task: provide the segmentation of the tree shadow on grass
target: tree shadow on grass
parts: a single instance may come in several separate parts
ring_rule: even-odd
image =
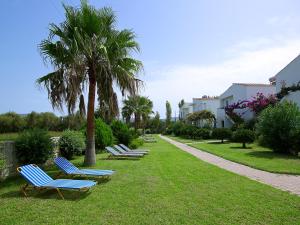
[[[242,146],[230,146],[231,149],[235,149],[246,150],[252,149],[252,147],[248,147],[247,145],[244,149]]]
[[[140,158],[128,158],[124,157],[124,158],[110,157],[106,157],[108,158],[103,158],[99,160],[129,160],[136,161],[142,159]]]
[[[252,157],[262,158],[269,159],[275,159],[273,158],[282,159],[299,159],[300,161],[300,158],[295,156],[283,154],[277,153],[275,153],[271,151],[252,151],[254,152],[245,153],[248,155]]]
[[[214,144],[212,145],[218,144],[223,145],[224,144],[228,144],[231,142],[224,140],[223,144],[221,141],[222,140],[215,140],[217,141],[213,141],[203,142],[206,144]]]
[[[58,194],[56,190],[50,189],[49,189],[41,191],[33,190],[26,191],[29,197],[25,197],[21,192],[16,190],[7,192],[0,195],[0,198],[18,198],[28,200],[31,198],[44,199],[48,199],[63,200]],[[91,190],[86,192],[73,191],[69,191],[61,190],[62,193],[64,197],[64,200],[69,201],[79,201],[86,198],[87,197],[91,194]]]

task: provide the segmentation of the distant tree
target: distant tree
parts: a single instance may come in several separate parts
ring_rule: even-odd
[[[147,97],[135,95],[136,96],[129,96],[128,99],[124,100],[123,103],[124,105],[122,109],[122,115],[126,122],[129,123],[132,116],[134,116],[134,123],[135,129],[141,128],[145,129],[144,128],[149,117],[153,112],[152,110],[153,106],[153,104],[151,100]]]
[[[166,127],[170,127],[169,126],[171,123],[171,119],[172,111],[171,106],[169,102],[170,101],[166,101]]]
[[[179,109],[183,106],[185,102],[184,103],[184,99],[182,99],[178,104]]]

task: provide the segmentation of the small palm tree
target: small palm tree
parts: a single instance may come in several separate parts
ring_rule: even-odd
[[[153,112],[153,110],[152,112],[153,104],[151,100],[147,97],[146,97],[135,95],[136,96],[131,96],[127,99],[123,101],[124,107],[123,105],[122,111],[122,115],[124,119],[125,117],[126,122],[129,123],[132,116],[134,116],[134,120],[135,128],[136,129],[143,127],[143,129],[149,117]]]
[[[105,113],[109,111],[110,115],[115,116],[118,114],[117,96],[113,88],[115,86],[119,88],[123,94],[128,94],[133,95],[137,93],[141,81],[135,77],[142,67],[142,63],[130,56],[132,51],[140,51],[133,32],[129,30],[122,30],[120,31],[116,29],[116,18],[111,8],[96,9],[88,4],[87,1],[82,0],[80,9],[64,5],[66,20],[58,25],[50,24],[50,34],[48,39],[42,41],[40,45],[41,52],[45,60],[50,62],[54,68],[54,72],[48,74],[38,79],[37,82],[45,86],[48,92],[48,96],[54,108],[63,109],[63,105],[66,104],[69,113],[73,113],[78,104],[81,113],[85,114],[84,92],[88,86],[87,123],[87,147],[85,157],[85,165],[93,165],[96,161],[95,155],[94,116],[95,100],[97,91],[99,103]]]

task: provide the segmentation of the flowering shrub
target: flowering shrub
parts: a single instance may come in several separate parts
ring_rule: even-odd
[[[265,96],[263,93],[258,92],[251,100],[245,100],[236,102],[225,107],[225,112],[236,124],[240,124],[244,122],[243,118],[242,117],[244,113],[238,113],[234,111],[237,109],[243,109],[248,108],[257,115],[263,110],[269,106],[270,105],[274,105],[276,104],[278,100],[276,96],[274,95]]]
[[[244,122],[243,118],[242,117],[243,114],[237,113],[233,110],[240,109],[245,109],[247,106],[248,101],[246,100],[242,100],[244,101],[239,101],[235,103],[229,105],[225,107],[225,111],[226,115],[230,117],[233,121],[234,123],[239,124]]]
[[[267,96],[263,95],[263,93],[257,93],[255,97],[252,98],[252,100],[247,102],[247,107],[253,112],[257,115],[263,110],[270,105],[274,105],[277,103],[277,99],[275,95],[271,95]]]

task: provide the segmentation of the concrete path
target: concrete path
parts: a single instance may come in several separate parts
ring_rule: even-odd
[[[256,169],[243,165],[227,160],[209,153],[200,150],[179,142],[173,140],[169,138],[164,136],[159,136],[163,139],[179,148],[184,151],[187,152],[204,161],[217,166],[221,168],[232,172],[249,178],[274,187],[279,189],[293,193],[300,196],[300,175],[295,175],[277,174],[264,171]]]

